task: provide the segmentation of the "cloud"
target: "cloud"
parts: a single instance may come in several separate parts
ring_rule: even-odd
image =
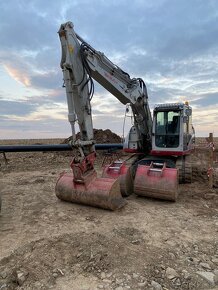
[[[35,110],[37,106],[32,103],[28,102],[20,101],[11,101],[5,100],[0,98],[0,115],[5,117],[9,118],[9,116],[25,116],[29,114]]]
[[[199,98],[194,101],[193,100],[193,104],[198,105],[196,106],[204,107],[206,109],[207,107],[211,107],[216,108],[218,109],[218,91],[214,93],[203,94],[199,96]]]
[[[69,125],[64,121],[60,120],[56,120],[55,118],[53,119],[49,119],[41,121],[30,121],[26,122],[26,121],[17,120],[15,121],[10,119],[6,121],[6,119],[1,125],[0,138],[3,139],[25,139],[29,138],[33,139],[44,138],[65,138],[69,137],[71,133],[70,129],[70,125]],[[1,118],[0,119],[2,122]]]
[[[176,1],[168,0],[147,1],[139,0],[104,1],[93,0],[91,4],[88,0],[75,1],[65,0],[50,1],[48,6],[41,0],[9,0],[0,2],[1,32],[0,55],[0,77],[3,76],[0,94],[5,99],[0,101],[2,106],[0,110],[6,118],[13,115],[21,123],[21,119],[28,120],[35,128],[37,123],[50,118],[46,115],[52,115],[53,120],[63,121],[66,110],[66,103],[65,89],[61,88],[62,84],[62,74],[59,64],[61,56],[60,43],[57,32],[61,23],[69,20],[73,21],[76,31],[96,49],[102,51],[116,64],[133,77],[142,77],[145,81],[149,95],[149,101],[151,108],[157,103],[190,100],[196,112],[194,121],[202,125],[200,116],[204,116],[212,124],[217,121],[212,112],[212,106],[217,106],[218,76],[218,67],[217,14],[218,2],[211,0]],[[113,124],[115,132],[126,107],[118,102],[115,97],[109,94],[98,85],[95,85],[95,95],[92,101],[94,122],[96,127],[105,127]],[[14,85],[14,91],[7,89],[11,77],[19,83],[19,96]],[[6,103],[13,98],[19,103]],[[199,125],[199,132],[205,133],[206,129],[202,130]],[[4,84],[5,75],[10,76]],[[204,111],[208,112],[208,116],[204,115]]]
[[[16,49],[39,50],[42,45],[51,44],[55,39],[55,33],[53,38],[52,35],[53,28],[55,32],[55,23],[51,19],[47,18],[45,13],[42,12],[45,6],[38,10],[35,4],[38,1],[30,1],[28,2],[20,0],[22,1],[7,1],[7,3],[0,2],[1,18],[1,26],[0,30],[1,34],[1,47],[8,49]]]
[[[48,70],[43,70],[34,65],[30,62],[28,62],[26,58],[16,53],[10,53],[10,57],[4,52],[0,52],[0,61],[8,74],[14,79],[18,82],[22,84],[26,87],[30,87],[36,89],[53,89],[61,86],[62,82],[62,74],[61,70],[56,70],[52,69]]]
[[[23,84],[28,87],[29,86],[31,85],[30,79],[28,75],[22,70],[14,67],[9,64],[5,64],[7,65],[4,65],[5,69],[9,75],[17,81]]]
[[[58,120],[65,120],[67,115],[67,111],[66,104],[59,103],[50,101],[45,102],[39,102],[37,98],[37,100],[32,99],[28,99],[16,101],[12,100],[10,101],[0,98],[0,115],[8,120],[10,117],[12,120],[29,121],[43,120],[51,118]]]
[[[36,88],[49,89],[55,88],[60,86],[61,84],[61,72],[57,72],[51,71],[49,72],[40,73],[36,74],[36,73],[31,76],[31,86]]]

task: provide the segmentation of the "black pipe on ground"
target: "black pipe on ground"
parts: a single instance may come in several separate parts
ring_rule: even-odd
[[[44,151],[42,152],[53,151],[71,151],[72,149],[72,147],[68,144],[50,144],[45,145],[41,144],[43,145],[0,145],[0,151],[1,153],[5,152],[37,152]],[[95,148],[96,150],[123,149],[123,144],[117,143],[109,143],[107,144],[95,144]]]

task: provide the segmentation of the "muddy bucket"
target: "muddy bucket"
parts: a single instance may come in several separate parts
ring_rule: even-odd
[[[122,161],[115,161],[109,165],[104,166],[102,176],[103,177],[115,179],[119,179],[120,189],[121,195],[124,197],[126,197],[133,193],[133,177],[131,173],[131,166],[126,165],[126,163]]]
[[[122,207],[127,203],[125,199],[122,198],[120,191],[119,181],[114,179],[106,178],[97,178],[97,175],[95,171],[91,171],[93,172],[89,172],[87,176],[85,176],[84,180],[80,182],[78,181],[74,181],[74,177],[73,173],[63,173],[59,178],[56,184],[55,191],[58,198],[65,201],[97,207],[105,209],[114,210],[118,209]]]
[[[178,194],[178,172],[176,168],[166,168],[165,164],[160,168],[155,168],[153,162],[152,162],[150,166],[138,165],[134,182],[134,193],[140,196],[143,196],[155,198],[167,200],[176,201]]]

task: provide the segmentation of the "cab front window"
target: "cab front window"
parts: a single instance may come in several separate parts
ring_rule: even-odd
[[[180,124],[180,111],[160,111],[156,112],[155,135],[155,144],[157,147],[166,148],[177,148],[179,145]]]

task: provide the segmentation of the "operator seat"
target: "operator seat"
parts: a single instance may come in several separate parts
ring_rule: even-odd
[[[169,130],[168,128],[169,133],[178,134],[179,132],[179,116],[173,116],[173,118],[171,124],[169,126]]]

